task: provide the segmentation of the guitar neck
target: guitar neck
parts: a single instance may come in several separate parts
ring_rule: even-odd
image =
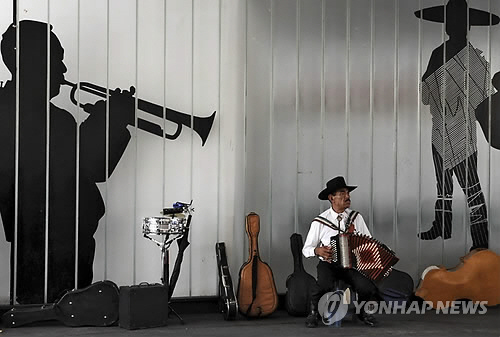
[[[58,319],[57,313],[55,308],[55,304],[48,304],[50,305],[34,306],[23,306],[15,307],[7,312],[2,316],[2,320],[6,326],[12,327],[16,327],[32,323],[41,321],[56,320]]]
[[[291,236],[290,240],[291,244],[291,248],[294,264],[294,271],[296,272],[304,270],[303,262],[302,257],[302,246],[303,248],[302,238],[300,234],[295,233]]]
[[[303,271],[304,269],[302,257],[299,255],[295,256],[294,254],[294,271],[296,272]]]
[[[246,222],[246,230],[249,240],[249,260],[254,256],[259,256],[258,241],[258,237],[260,230],[260,218],[257,214],[253,212],[247,215]]]

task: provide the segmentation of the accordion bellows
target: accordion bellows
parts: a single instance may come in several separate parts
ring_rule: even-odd
[[[378,282],[389,274],[392,267],[399,261],[394,252],[385,245],[373,238],[365,235],[359,234],[344,233],[331,237],[330,244],[333,249],[333,254],[332,263],[343,268],[351,268],[356,270],[373,281]]]

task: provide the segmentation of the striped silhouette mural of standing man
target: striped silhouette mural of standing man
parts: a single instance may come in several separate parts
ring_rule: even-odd
[[[451,0],[444,6],[436,6],[414,12],[417,17],[426,20],[445,24],[445,31],[450,38],[432,52],[427,69],[422,78],[422,100],[424,105],[429,105],[432,118],[432,152],[437,184],[437,199],[435,203],[435,217],[431,228],[419,234],[421,240],[433,240],[439,237],[446,239],[451,238],[452,226],[453,174],[467,197],[472,243],[471,250],[477,248],[488,248],[488,222],[486,205],[477,170],[477,148],[475,108],[490,95],[490,66],[479,49],[475,48],[468,40],[468,32],[471,26],[486,26],[498,24],[500,20],[497,16],[481,10],[469,8],[466,0]]]

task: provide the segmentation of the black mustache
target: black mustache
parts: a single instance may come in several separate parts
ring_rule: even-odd
[[[344,201],[346,202],[351,202],[351,199],[349,198]]]

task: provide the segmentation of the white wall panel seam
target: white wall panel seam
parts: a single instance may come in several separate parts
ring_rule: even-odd
[[[470,74],[470,50],[468,46],[470,42],[470,35],[471,34],[467,33],[466,44],[467,50],[466,48],[465,81],[465,101],[464,112],[467,117],[469,108],[470,100],[469,90],[470,86],[469,78]],[[469,185],[469,174],[466,173],[469,172],[469,163],[468,159],[465,163],[465,197],[463,202],[465,211],[462,216],[462,232],[467,234],[468,203],[468,199],[467,192]],[[469,144],[470,137],[469,135],[471,126],[468,118],[465,118],[465,131],[466,129],[465,140],[466,144]],[[464,245],[464,253],[468,252],[467,251],[467,235],[464,235],[463,241]],[[470,151],[466,147],[466,159],[473,153],[467,153]],[[470,18],[468,14],[466,19],[468,27]],[[469,4],[467,4],[467,9],[469,9]],[[467,31],[470,32],[470,29]]]
[[[370,165],[369,180],[369,218],[370,220],[368,225],[370,231],[374,236],[374,197],[375,199],[374,190],[373,168],[374,166],[374,94],[374,55],[375,37],[374,0],[370,0],[370,63],[369,86],[369,103],[370,137],[370,144],[369,161]]]
[[[398,0],[394,0],[394,76],[394,140],[393,146],[394,156],[394,188],[393,211],[393,231],[392,233],[394,249],[397,249],[397,231],[398,209],[398,133],[398,126],[399,121],[398,117],[399,101],[399,29],[399,5]]]
[[[320,159],[321,163],[320,178],[319,186],[322,186],[323,181],[325,181],[325,155],[326,151],[325,136],[325,126],[326,114],[325,110],[326,104],[326,98],[325,91],[326,93],[325,82],[325,52],[326,38],[325,40],[326,22],[325,15],[326,7],[325,0],[322,0],[321,19],[321,77],[320,82],[321,88],[321,99],[320,126],[321,152]],[[320,204],[321,207],[321,201]]]
[[[18,226],[19,214],[18,210],[19,204],[19,152],[20,114],[19,104],[20,102],[20,81],[16,80],[15,107],[15,114],[16,116],[15,121],[16,125],[15,138],[15,166],[14,197],[14,249],[11,248],[11,254],[13,254],[13,265],[11,279],[11,290],[10,303],[14,304],[17,294],[17,278],[18,256],[18,238],[19,230]],[[20,60],[20,34],[19,29],[16,29],[16,45],[17,47],[15,52],[16,62],[16,67],[15,71],[17,80],[20,76],[19,64]],[[14,14],[16,27],[19,27],[19,0],[15,0]]]
[[[299,47],[300,41],[300,31],[301,27],[300,22],[301,11],[300,0],[296,0],[296,56],[297,60],[296,67],[295,90],[295,124],[296,128],[295,141],[296,166],[295,179],[295,201],[294,210],[295,226],[296,232],[298,232],[299,224],[299,220],[298,216],[299,212],[298,208],[299,208],[299,145],[299,108],[300,100],[299,89],[300,67],[300,51]]]
[[[487,208],[486,212],[491,214],[491,166],[492,150],[491,146],[488,147],[487,164],[487,180],[488,192],[486,204]],[[491,139],[491,120],[492,111],[491,104],[492,96],[491,98],[492,90],[492,82],[488,80],[488,86],[487,84],[488,92],[488,139]],[[491,65],[492,61],[491,42],[491,25],[489,25],[487,30],[488,52],[488,58],[490,62],[490,77],[491,75]],[[487,221],[487,229],[489,234],[491,231],[491,221]],[[491,5],[491,0],[488,0],[488,12],[492,14]],[[491,240],[491,234],[488,237],[488,244]],[[492,20],[492,17],[489,18]]]
[[[168,50],[167,25],[167,0],[163,0],[164,19],[163,24],[163,126],[163,130],[165,130],[167,122],[167,95],[168,91],[167,86],[168,56],[167,58]],[[167,151],[166,136],[164,131],[163,134],[163,142],[162,146],[163,154],[162,177],[162,199],[161,203],[163,208],[166,204],[166,194],[167,180],[165,176],[166,163],[167,157]]]
[[[351,97],[350,92],[350,52],[351,12],[351,1],[347,0],[346,13],[346,69],[345,77],[346,75],[345,98],[346,103],[345,120],[345,137],[346,155],[345,166],[344,170],[347,181],[349,181],[349,152],[350,118]]]
[[[166,130],[166,116],[167,94],[167,54],[168,50],[167,45],[167,0],[164,0],[163,3],[163,64],[163,100],[162,104],[163,108],[162,115],[162,130]],[[166,207],[166,176],[165,172],[166,168],[166,140],[167,140],[165,132],[162,132],[162,137],[163,141],[162,146],[162,198],[161,203],[162,207]]]
[[[195,38],[194,34],[195,30],[195,7],[194,0],[191,0],[191,98],[190,102],[191,108],[191,119],[190,152],[190,199],[194,198],[193,197],[193,187],[194,165],[194,136],[193,132],[194,120],[194,54]],[[189,264],[188,285],[189,283],[188,291],[188,295],[191,296],[192,292],[193,257],[191,256],[194,254],[189,254]],[[191,231],[188,235],[191,236]]]
[[[110,0],[106,0],[106,5],[106,67],[106,99],[105,97],[106,102],[105,111],[106,111],[105,142],[105,182],[104,187],[105,194],[104,199],[105,207],[109,206],[108,199],[108,185],[109,159],[110,152],[109,148],[110,146],[109,137],[110,113],[109,106],[109,86],[110,70],[109,72],[110,64],[110,50],[109,46],[110,36]],[[107,280],[108,241],[108,230],[107,211],[105,211],[103,224],[104,228],[104,279]]]
[[[49,174],[50,164],[49,160],[50,156],[50,83],[50,71],[51,67],[50,60],[50,41],[51,43],[50,34],[50,0],[48,0],[47,5],[47,43],[47,51],[46,53],[47,59],[46,98],[46,130],[45,177],[45,221],[44,256],[44,303],[47,303],[48,299],[48,265],[49,235],[49,182],[50,176]],[[76,281],[77,272],[75,269],[75,285]],[[78,239],[77,234],[74,240]],[[74,224],[77,228],[77,223]],[[75,264],[76,266],[76,259]]]
[[[75,238],[75,256],[74,263],[75,269],[74,278],[75,276],[74,285],[74,289],[78,288],[78,261],[79,253],[78,255],[79,247],[79,201],[79,182],[80,172],[79,168],[80,162],[80,121],[80,115],[78,107],[76,110],[76,162],[75,168],[76,172],[75,179]],[[79,82],[80,68],[80,39],[81,13],[80,0],[78,0],[78,4],[77,23],[77,50],[78,48],[77,57],[77,76]],[[78,102],[80,102],[80,92],[78,92],[79,98]],[[50,60],[49,56],[46,60]],[[47,38],[50,39],[50,34]],[[50,91],[50,85],[48,85],[49,89]],[[49,8],[50,6],[50,0],[49,1]],[[48,168],[46,172],[49,172]],[[47,211],[47,217],[48,215],[48,209]]]
[[[219,118],[217,118],[218,131],[217,148],[217,201],[216,222],[217,220],[216,229],[216,242],[220,242],[220,233],[221,211],[221,165],[221,150],[222,146],[221,137],[221,120],[220,116],[221,102],[221,84],[222,72],[221,67],[222,45],[222,0],[218,0],[218,19],[219,21],[218,28],[218,77],[217,110],[219,114]],[[218,273],[215,273],[215,282],[214,284],[219,286],[219,277]],[[215,293],[221,295],[218,292],[219,287],[216,286]]]
[[[168,39],[167,34],[167,0],[163,1],[164,6],[163,39],[164,39],[163,52],[163,65],[164,69],[163,80],[163,93],[162,130],[166,130],[166,123],[167,87],[167,58],[168,48],[167,43]],[[167,158],[166,133],[162,131],[162,137],[163,141],[162,146],[162,204],[161,202],[162,207],[166,207],[166,189],[167,185],[166,178],[166,169],[167,167],[166,162]],[[165,271],[166,270],[162,269],[162,277],[163,277]],[[166,266],[162,265],[163,269]],[[165,258],[163,255],[161,259]],[[163,265],[163,259],[162,262]]]
[[[244,152],[243,161],[243,171],[244,189],[245,191],[246,187],[248,172],[247,151],[248,153],[247,145],[248,127],[247,123],[248,105],[247,107],[248,101],[247,97],[248,87],[248,0],[245,3],[245,32],[244,36],[245,40],[244,42],[245,48],[244,60],[243,79],[244,90],[243,115],[244,113],[243,122],[243,148]],[[242,256],[244,257],[246,254],[246,249],[247,241],[245,237],[245,231],[242,231],[243,236],[242,240],[243,240],[242,248],[243,252]],[[244,190],[243,197],[244,214],[247,211],[247,194]],[[245,218],[245,214],[243,215],[243,219]]]
[[[221,31],[222,23],[222,0],[218,0],[218,18],[219,22],[218,29],[218,87],[217,110],[219,114],[219,118],[217,118],[218,131],[217,148],[217,208],[216,239],[218,243],[220,241],[221,201],[220,195],[221,193],[221,127],[220,115],[221,103],[221,61],[222,35]]]
[[[139,38],[139,0],[136,0],[135,5],[135,23],[136,27],[135,32],[135,77],[134,79],[136,91],[135,94],[135,133],[134,146],[135,144],[134,153],[134,199],[133,197],[134,202],[133,221],[131,222],[132,228],[132,233],[135,233],[135,222],[137,218],[137,198],[138,172],[137,167],[139,162],[138,159],[138,139],[137,135],[138,127],[137,129],[138,121],[138,99],[139,95],[138,80],[138,76],[139,68],[138,70],[139,50],[138,46]],[[136,284],[137,255],[137,236],[133,234],[133,269],[132,267],[133,284]]]
[[[441,111],[443,123],[441,133],[442,131],[442,145],[441,151],[444,155],[445,149],[445,116],[446,100],[445,102],[446,86],[446,78],[444,75],[442,78],[441,93],[440,91],[441,99]],[[446,15],[446,11],[445,0],[443,0],[444,12],[444,17],[441,32],[443,44],[443,61],[442,59],[444,69],[446,69],[446,53],[445,34],[445,27],[447,23]],[[444,264],[444,240],[441,240],[441,264]],[[444,170],[444,165],[441,173],[442,181],[441,187],[444,192],[445,177]],[[444,199],[443,203],[442,218],[444,219]],[[444,224],[444,220],[441,226],[443,228]]]
[[[421,202],[422,196],[422,139],[421,117],[422,112],[421,89],[420,80],[422,76],[422,20],[418,20],[417,24],[418,26],[418,44],[417,65],[417,94],[417,139],[418,159],[417,157],[418,165],[418,177],[417,208],[417,233],[421,233],[422,223],[422,204]],[[417,270],[420,271],[420,259],[421,245],[422,241],[419,239],[417,242],[417,252],[416,256],[417,260]],[[422,9],[422,0],[418,0],[418,8]]]
[[[270,47],[270,75],[269,73],[270,89],[269,108],[270,113],[269,124],[270,122],[269,133],[269,175],[268,194],[269,206],[268,215],[269,219],[268,223],[269,233],[269,239],[268,243],[269,249],[269,255],[268,259],[270,264],[272,264],[272,225],[272,213],[273,206],[272,193],[273,187],[272,185],[273,181],[272,177],[273,167],[273,158],[272,151],[273,147],[274,125],[273,121],[274,115],[274,59],[273,36],[273,26],[274,4],[274,0],[271,0],[270,5],[270,37],[269,41]]]

